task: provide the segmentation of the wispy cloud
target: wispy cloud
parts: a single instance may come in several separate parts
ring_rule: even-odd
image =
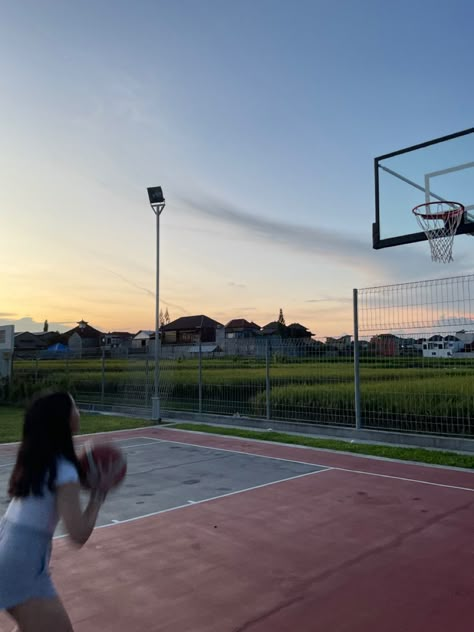
[[[231,281],[227,283],[230,287],[241,288],[245,288],[246,286],[246,284],[233,282],[234,281]]]
[[[138,284],[134,281],[115,271],[108,268],[103,267],[103,269],[117,277],[130,286],[135,288],[143,292],[154,299],[156,294],[149,289]],[[160,297],[160,303],[166,307],[170,307],[174,309],[178,310],[183,313],[188,313],[183,306],[170,302]]]
[[[125,283],[130,286],[138,289],[149,296],[153,298],[155,297],[155,293],[150,290],[149,289],[138,284],[134,281],[130,279],[115,271],[105,267],[103,269],[120,279]]]
[[[388,278],[392,279],[416,268],[428,267],[427,259],[414,251],[405,251],[403,257],[392,249],[382,252],[373,251],[370,239],[364,240],[353,237],[349,231],[335,230],[268,219],[257,213],[251,213],[226,201],[218,200],[211,196],[201,194],[197,196],[181,196],[180,199],[186,209],[210,219],[217,223],[226,224],[241,230],[247,238],[260,240],[272,245],[277,245],[297,253],[304,252],[333,263],[354,269],[362,270],[372,277],[377,273],[383,279]]]

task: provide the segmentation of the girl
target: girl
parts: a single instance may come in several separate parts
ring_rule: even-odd
[[[38,396],[25,412],[23,435],[9,484],[10,504],[0,524],[0,609],[5,609],[16,622],[21,632],[69,632],[73,630],[68,616],[57,594],[49,574],[49,562],[54,531],[61,517],[71,540],[79,546],[85,545],[96,523],[99,510],[113,481],[114,472],[99,470],[90,474],[87,481],[92,488],[87,507],[82,511],[80,500],[80,466],[73,446],[73,436],[80,428],[80,414],[71,396],[63,391]]]

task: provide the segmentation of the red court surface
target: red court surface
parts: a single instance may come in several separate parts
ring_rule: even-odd
[[[97,530],[82,550],[76,550],[64,539],[55,540],[52,573],[76,631],[258,632],[468,632],[474,628],[474,474],[466,471],[420,466],[295,447],[176,431],[167,428],[132,431],[126,436],[147,437],[326,466],[323,470]],[[8,632],[13,626],[1,615],[0,630]]]

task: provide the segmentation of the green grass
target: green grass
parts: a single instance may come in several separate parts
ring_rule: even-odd
[[[132,418],[108,415],[107,416],[87,413],[81,413],[81,430],[80,434],[85,434],[138,428],[147,426],[151,423],[144,419]],[[19,441],[21,437],[23,417],[23,409],[18,407],[8,406],[0,406],[0,443],[14,442]]]
[[[182,430],[197,431],[213,434],[269,441],[279,443],[284,443],[322,449],[327,449],[364,455],[375,456],[412,462],[432,464],[474,469],[474,456],[454,453],[446,451],[434,450],[429,450],[421,448],[409,448],[393,446],[352,443],[347,441],[334,439],[323,439],[283,433],[272,431],[256,431],[203,424],[185,423],[173,424],[173,428]]]

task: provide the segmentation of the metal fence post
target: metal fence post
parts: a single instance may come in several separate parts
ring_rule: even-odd
[[[271,419],[271,393],[270,370],[270,342],[267,338],[266,342],[265,357],[265,366],[266,372],[265,370],[266,380],[266,419],[269,420]]]
[[[148,406],[149,400],[149,360],[147,356],[145,364],[145,406]]]
[[[104,404],[105,394],[105,351],[106,350],[102,349],[102,358],[101,385],[101,402],[102,406]]]
[[[353,288],[353,311],[354,333],[354,378],[355,426],[356,430],[360,430],[362,426],[361,413],[361,404],[360,381],[360,359],[359,336],[358,311],[358,290]]]
[[[198,366],[198,410],[201,415],[202,412],[202,347],[201,336],[200,334],[199,343]]]

